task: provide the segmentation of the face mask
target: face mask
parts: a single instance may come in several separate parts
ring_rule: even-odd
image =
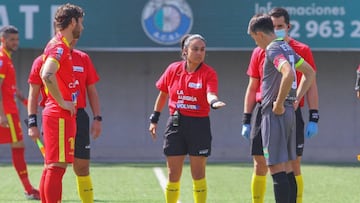
[[[280,29],[278,30],[274,30],[276,36],[282,38],[284,38],[286,36],[286,32],[285,29]]]

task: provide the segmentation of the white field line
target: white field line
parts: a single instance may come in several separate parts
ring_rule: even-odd
[[[164,192],[166,187],[167,181],[167,179],[164,174],[161,168],[157,167],[153,168],[153,170],[158,180],[161,187],[162,187],[162,188]],[[179,199],[177,202],[177,203],[181,203]]]

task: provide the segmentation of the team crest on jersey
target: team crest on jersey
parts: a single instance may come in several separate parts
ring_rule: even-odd
[[[186,0],[165,0],[167,1],[159,0],[150,0],[145,6],[142,13],[142,18],[141,20],[143,29],[148,37],[153,41],[159,44],[170,45],[178,43],[183,35],[189,33],[192,27],[193,21],[193,15],[191,9]]]
[[[59,48],[61,47],[57,48],[56,53],[56,59],[59,60],[60,60],[60,59],[62,55],[64,50],[62,49],[64,48]]]
[[[73,71],[76,72],[84,72],[84,67],[80,66],[73,66]]]
[[[1,60],[0,60],[0,67],[1,69],[3,65],[3,61]]]

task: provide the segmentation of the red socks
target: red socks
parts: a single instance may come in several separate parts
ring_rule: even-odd
[[[12,157],[13,165],[16,170],[21,181],[26,192],[31,192],[33,188],[28,178],[27,167],[24,156],[24,148],[12,148]]]
[[[40,192],[40,196],[41,200],[44,200],[41,202],[46,202],[45,199],[44,187],[45,181],[47,170],[47,169],[48,168],[44,167],[40,181],[39,192]]]
[[[48,166],[47,168],[43,170],[43,172],[40,185],[40,191],[42,202],[46,202],[50,203],[61,202],[62,192],[62,179],[66,169],[64,168],[53,166]]]

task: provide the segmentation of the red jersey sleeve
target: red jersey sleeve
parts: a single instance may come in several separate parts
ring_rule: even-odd
[[[257,47],[253,50],[252,54],[248,68],[247,72],[248,76],[261,79],[262,77],[262,71],[265,55],[265,51],[259,47]]]
[[[91,59],[88,54],[84,54],[83,58],[88,69],[88,75],[86,80],[86,84],[87,86],[90,85],[97,83],[99,81],[99,77],[95,68],[93,64]]]
[[[33,84],[42,85],[43,83],[40,75],[40,71],[43,64],[43,57],[44,56],[40,55],[33,61],[32,67],[28,78],[28,82],[29,84]]]
[[[156,83],[156,87],[161,91],[165,93],[169,93],[169,91],[168,87],[172,77],[176,74],[181,74],[181,63],[183,62],[177,62],[170,64],[166,69],[159,79]]]
[[[209,73],[208,71],[206,82],[207,80],[206,87],[207,85],[206,89],[207,93],[211,92],[217,94],[218,92],[218,80],[217,75],[214,69],[210,67],[209,68]]]

